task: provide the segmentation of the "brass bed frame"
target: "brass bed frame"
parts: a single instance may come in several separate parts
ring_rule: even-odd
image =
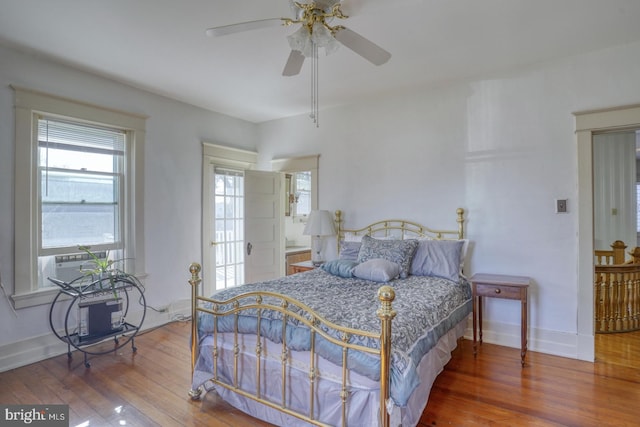
[[[316,385],[315,344],[317,335],[342,348],[341,411],[342,425],[346,426],[347,414],[348,378],[347,355],[349,349],[380,356],[380,399],[379,424],[384,427],[390,426],[390,415],[386,409],[390,393],[391,325],[396,313],[392,306],[395,295],[393,288],[387,285],[381,286],[377,293],[380,305],[376,312],[380,322],[380,334],[340,326],[324,319],[303,303],[287,296],[270,292],[248,292],[227,300],[221,301],[199,295],[201,266],[197,263],[192,263],[189,268],[192,299],[191,364],[193,377],[198,356],[198,323],[199,313],[213,314],[213,372],[209,382],[314,425],[328,425],[316,419],[314,405]],[[311,342],[309,368],[309,404],[308,413],[299,412],[287,405],[286,393],[287,379],[287,359],[288,351],[285,331],[288,318],[297,320],[311,331]],[[268,401],[261,393],[261,357],[262,351],[260,331],[261,314],[263,310],[273,310],[282,314],[281,377],[281,402]],[[346,233],[357,235],[408,237],[440,239],[462,239],[464,235],[464,210],[460,208],[456,210],[458,230],[434,230],[411,221],[397,220],[378,221],[360,229],[343,229],[342,211],[335,211],[335,218],[339,243]],[[238,330],[239,315],[245,310],[255,310],[257,314],[256,341],[256,390],[240,390],[238,379],[239,349]],[[224,382],[218,374],[218,317],[233,316],[234,327],[233,336],[233,371],[231,383]],[[374,349],[348,342],[352,336],[379,339],[380,349]],[[201,397],[204,387],[188,391],[191,399],[196,400]],[[335,334],[326,333],[327,328]],[[207,309],[203,304],[211,304]]]

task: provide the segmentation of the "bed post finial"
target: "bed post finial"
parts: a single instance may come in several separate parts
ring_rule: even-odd
[[[391,286],[385,285],[378,289],[378,297],[380,301],[380,307],[376,312],[381,321],[381,343],[380,386],[380,425],[384,427],[388,427],[390,423],[389,413],[387,409],[387,402],[390,396],[389,384],[390,380],[391,337],[391,323],[396,314],[392,307],[392,303],[395,298],[395,291]]]
[[[198,276],[201,271],[201,265],[195,262],[190,264],[189,271],[191,274],[191,279],[188,281],[192,288],[191,297],[191,310],[192,314],[191,329],[191,367],[192,373],[191,378],[193,378],[198,352],[198,342],[197,333],[198,335],[196,318],[197,314],[197,301],[199,284],[201,283],[201,278]],[[198,399],[201,393],[201,389],[193,390],[192,388],[189,392],[189,396],[194,400]]]
[[[458,229],[459,239],[463,239],[464,237],[464,212],[465,212],[463,208],[458,208],[456,211],[457,215]]]
[[[195,262],[191,263],[189,267],[189,271],[192,275],[192,279],[189,281],[192,286],[197,284],[202,280],[198,277],[201,270],[201,265],[198,263]],[[196,282],[197,280],[197,283],[193,283]]]

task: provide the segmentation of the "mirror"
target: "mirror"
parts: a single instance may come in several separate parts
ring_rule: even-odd
[[[299,171],[285,174],[285,216],[291,216],[299,219],[308,216],[311,211],[311,171]]]

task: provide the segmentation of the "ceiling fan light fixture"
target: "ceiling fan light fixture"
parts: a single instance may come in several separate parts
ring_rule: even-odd
[[[300,28],[293,33],[287,37],[288,42],[291,49],[297,51],[301,52],[305,57],[309,57],[311,52],[311,41],[308,32],[305,27],[301,26]]]
[[[339,48],[340,44],[335,38],[331,32],[321,23],[318,22],[314,24],[313,31],[311,35],[311,40],[316,46],[324,48],[326,55],[328,55],[334,52]]]
[[[334,52],[339,48],[340,44],[326,27],[318,22],[313,25],[313,31],[310,33],[306,26],[302,26],[292,34],[287,37],[288,42],[291,49],[301,52],[306,57],[311,57],[313,54],[313,45],[315,44],[316,47],[325,49],[325,54],[328,55]]]

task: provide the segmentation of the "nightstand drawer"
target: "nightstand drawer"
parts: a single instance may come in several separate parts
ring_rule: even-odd
[[[481,284],[475,284],[477,296],[482,296],[498,298],[511,299],[521,299],[521,288],[503,285]]]

